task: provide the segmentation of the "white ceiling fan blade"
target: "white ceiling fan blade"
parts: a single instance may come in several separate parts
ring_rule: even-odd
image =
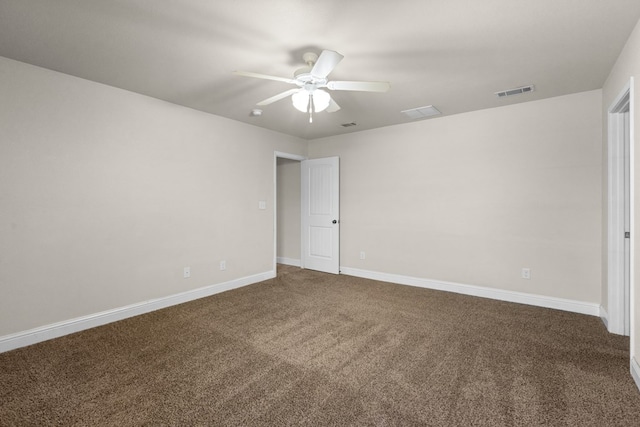
[[[334,98],[330,98],[330,102],[329,105],[326,110],[328,113],[332,113],[337,111],[340,110],[341,107],[332,99]]]
[[[296,81],[293,79],[274,76],[250,72],[242,71],[234,71],[233,73],[240,76],[271,80],[279,81],[292,84],[296,84]]]
[[[334,51],[327,50],[323,50],[311,71],[311,75],[315,77],[322,78],[326,78],[327,76],[343,58],[344,56]]]
[[[285,98],[291,95],[292,95],[300,90],[299,88],[295,88],[278,94],[259,102],[255,105],[261,106],[265,106]]]
[[[389,90],[390,86],[389,82],[373,82],[351,81],[332,81],[327,83],[327,87],[331,90],[361,91],[374,92],[385,92]]]

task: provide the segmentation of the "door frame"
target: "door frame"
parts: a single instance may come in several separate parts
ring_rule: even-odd
[[[608,247],[607,280],[608,312],[605,316],[608,330],[612,333],[631,336],[631,349],[633,349],[634,299],[634,261],[635,257],[634,196],[634,163],[633,82],[632,77],[608,109],[608,220],[607,239]],[[628,258],[629,262],[629,290],[625,286],[625,223],[624,219],[625,193],[625,144],[629,144],[628,150],[629,156],[629,225],[630,237]],[[624,112],[629,107],[629,139],[625,138],[625,127]]]
[[[273,269],[274,273],[277,273],[277,252],[278,234],[277,223],[278,213],[277,178],[277,166],[278,158],[288,159],[301,162],[308,159],[308,157],[296,154],[274,151],[273,170],[273,184],[274,198],[273,207],[274,211],[273,220],[274,220],[273,229],[274,234],[273,241],[274,245],[273,250]]]

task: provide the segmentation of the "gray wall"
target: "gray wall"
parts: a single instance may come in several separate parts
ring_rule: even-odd
[[[339,156],[341,163],[341,266],[371,271],[515,291],[592,303],[600,303],[601,197],[601,90],[582,93],[445,117],[311,141],[309,145],[309,158]],[[523,266],[531,269],[531,280],[520,278]],[[366,252],[366,260],[359,259],[359,251]]]
[[[0,269],[0,336],[265,272],[273,271],[274,247],[274,150],[306,155],[306,141],[19,62],[0,58]],[[182,278],[183,266],[191,266],[191,279]],[[257,209],[260,200],[266,201],[267,210]],[[226,260],[227,269],[220,272],[219,261]]]

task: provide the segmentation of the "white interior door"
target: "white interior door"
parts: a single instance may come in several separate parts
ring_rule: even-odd
[[[340,227],[339,218],[339,157],[330,157],[328,158],[306,160],[301,162],[301,229],[302,250],[301,257],[301,267],[335,274],[339,274],[339,231]]]

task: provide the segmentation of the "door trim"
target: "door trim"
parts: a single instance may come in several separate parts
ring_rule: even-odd
[[[608,314],[607,325],[609,332],[624,335],[631,335],[631,348],[633,352],[634,294],[634,242],[635,238],[634,215],[634,165],[633,122],[633,79],[632,77],[608,109],[608,170],[607,253],[607,280]],[[624,279],[625,258],[624,239],[624,190],[625,186],[624,177],[624,160],[625,144],[623,112],[629,106],[629,181],[630,195],[629,206],[631,235],[629,253],[629,292],[626,294]],[[625,311],[628,307],[629,313],[629,324],[625,323]]]

